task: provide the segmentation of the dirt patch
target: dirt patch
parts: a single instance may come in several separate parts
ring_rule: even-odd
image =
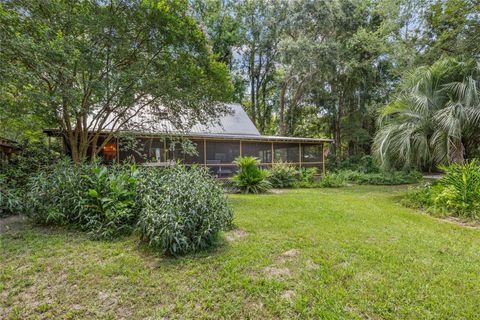
[[[272,279],[270,278],[286,277],[291,275],[291,273],[290,269],[286,268],[269,267],[265,267],[263,270],[267,277],[268,278]]]
[[[290,249],[281,254],[277,259],[278,261],[283,262],[287,261],[292,260],[297,257],[300,253],[300,250],[298,249]]]
[[[281,296],[282,299],[289,300],[289,301],[293,299],[292,298],[294,294],[294,290],[287,290],[283,292]]]
[[[15,215],[13,216],[6,217],[0,219],[0,234],[14,234],[23,229],[24,229],[27,223],[27,219],[25,216],[21,215]]]
[[[271,189],[267,192],[270,193],[277,194],[281,194],[285,193],[285,190],[281,189]]]
[[[445,217],[441,218],[438,218],[442,221],[443,221],[447,223],[454,224],[468,228],[475,229],[479,229],[480,227],[480,223],[475,221],[469,221],[463,220],[459,218],[455,217]]]
[[[239,240],[247,236],[248,234],[248,233],[240,229],[237,229],[230,231],[225,234],[225,239],[229,242]]]

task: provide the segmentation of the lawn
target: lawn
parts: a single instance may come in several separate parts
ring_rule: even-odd
[[[239,230],[227,234],[220,247],[212,251],[177,259],[160,257],[137,242],[133,236],[112,242],[92,241],[76,231],[34,227],[25,222],[3,222],[1,238],[0,273],[0,318],[79,318],[124,319],[247,318],[397,319],[477,319],[480,299],[480,230],[448,223],[403,207],[396,202],[404,187],[355,186],[336,189],[313,189],[291,190],[264,195],[231,195],[236,215],[235,222]]]

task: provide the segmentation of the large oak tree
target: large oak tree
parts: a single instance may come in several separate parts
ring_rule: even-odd
[[[66,139],[74,161],[79,162],[89,156],[94,157],[108,141],[112,139],[119,129],[128,124],[130,119],[147,108],[153,115],[152,121],[167,117],[182,130],[186,123],[179,120],[187,114],[192,122],[206,123],[228,110],[216,102],[229,99],[232,89],[226,67],[214,59],[203,33],[189,13],[188,0],[157,1],[153,0],[51,0],[47,1],[31,0],[7,0],[0,3],[0,58],[3,62],[0,71],[2,97],[9,97],[1,103],[23,107],[18,116],[33,114],[43,117],[56,124]],[[108,134],[106,140],[100,139],[101,132]]]

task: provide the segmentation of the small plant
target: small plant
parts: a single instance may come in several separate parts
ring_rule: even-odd
[[[321,179],[319,183],[320,188],[321,187],[330,188],[341,187],[345,185],[345,181],[344,177],[340,174],[336,173],[326,173]]]
[[[274,164],[273,164],[268,180],[271,184],[272,187],[277,188],[289,188],[293,187],[295,183],[299,180],[299,173],[296,168],[287,162],[279,162]]]
[[[310,168],[301,168],[299,171],[300,177],[300,181],[304,183],[310,183],[310,184],[314,183],[315,177],[318,173],[318,169],[316,167],[312,167]]]
[[[143,171],[139,186],[139,193],[142,197],[139,224],[143,239],[163,253],[169,253],[175,256],[192,252],[207,248],[213,244],[220,230],[224,230],[232,226],[233,212],[229,206],[228,201],[220,184],[203,168],[194,166],[189,169],[182,165],[177,165],[161,170],[151,168]]]
[[[271,187],[271,183],[267,180],[269,177],[269,172],[258,167],[258,159],[254,157],[238,157],[234,163],[239,167],[239,171],[236,175],[232,177],[232,181],[235,187],[243,193],[259,193],[264,192]]]

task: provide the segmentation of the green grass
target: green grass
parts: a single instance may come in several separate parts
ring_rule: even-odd
[[[399,319],[472,319],[477,317],[480,303],[480,230],[448,223],[400,206],[396,201],[402,187],[355,186],[336,189],[300,189],[265,195],[232,195],[231,199],[236,213],[236,225],[247,234],[225,242],[216,250],[178,259],[163,258],[144,248],[132,237],[112,242],[92,241],[79,233],[57,229],[47,229],[20,224],[2,232],[0,262],[0,318],[60,318],[141,319],[230,318]],[[242,234],[236,231],[231,237]]]

